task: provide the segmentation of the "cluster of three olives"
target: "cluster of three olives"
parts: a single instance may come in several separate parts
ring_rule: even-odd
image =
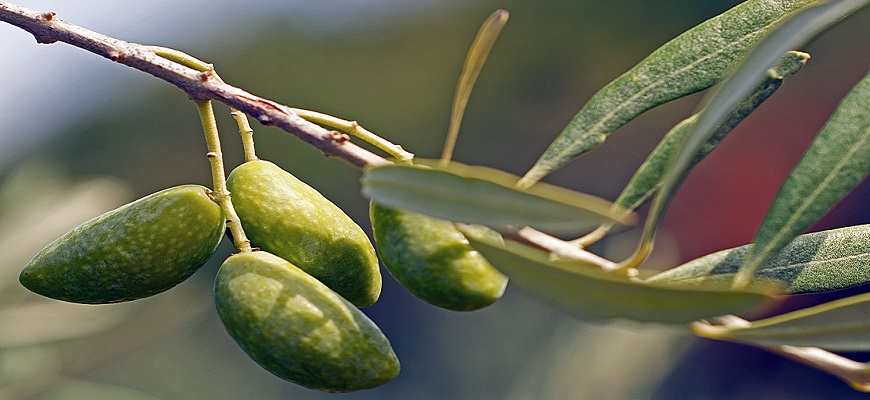
[[[214,291],[217,310],[228,332],[251,358],[278,377],[315,389],[330,391],[348,391],[376,387],[396,377],[400,365],[388,341],[375,324],[356,308],[373,304],[380,293],[381,283],[376,254],[364,232],[327,199],[270,162],[256,161],[243,164],[232,173],[227,183],[235,193],[234,204],[255,244],[265,250],[230,255],[219,269]],[[115,303],[147,297],[172,288],[193,274],[213,254],[225,231],[225,218],[220,206],[213,201],[207,188],[197,185],[184,185],[157,192],[83,223],[45,247],[24,267],[19,278],[22,285],[34,292],[60,300],[89,304]]]
[[[308,185],[271,163],[259,161],[243,164],[230,174],[228,182],[235,208],[251,243],[265,251],[232,255],[220,269],[215,288],[217,308],[229,332],[250,356],[268,370],[306,386],[326,390],[352,390],[380,385],[395,377],[399,367],[395,355],[380,330],[363,314],[347,302],[363,307],[373,304],[379,297],[381,286],[377,255],[364,232],[341,210]],[[419,214],[396,210],[371,204],[370,215],[379,254],[389,272],[414,295],[434,305],[454,310],[474,310],[491,304],[503,294],[507,279],[476,252],[452,223]],[[303,337],[318,348],[290,357],[274,357],[293,353],[294,344],[287,337]],[[278,309],[284,316],[261,317],[275,302],[286,302],[286,307]],[[321,300],[316,305],[308,301],[315,294],[304,295],[302,288],[316,292]],[[357,327],[354,335],[342,334],[337,328],[343,326]],[[369,340],[348,340],[352,336]]]

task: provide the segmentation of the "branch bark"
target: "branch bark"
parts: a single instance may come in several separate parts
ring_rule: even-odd
[[[155,55],[147,46],[110,37],[61,20],[52,12],[41,13],[0,0],[0,20],[31,33],[39,44],[63,42],[101,56],[110,60],[147,73],[174,85],[183,91],[194,101],[214,100],[241,111],[257,119],[261,124],[276,126],[298,137],[319,149],[326,155],[340,158],[357,167],[389,163],[385,159],[348,141],[346,136],[324,128],[301,118],[287,106],[249,93],[241,89],[212,78],[209,74],[197,71]]]

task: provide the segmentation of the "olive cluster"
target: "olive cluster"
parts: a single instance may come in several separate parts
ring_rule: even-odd
[[[215,307],[229,334],[254,361],[275,375],[313,389],[341,392],[372,388],[390,381],[399,374],[399,362],[385,334],[358,308],[375,304],[381,292],[382,282],[377,253],[390,273],[415,296],[436,306],[454,310],[474,310],[490,304],[502,295],[507,279],[484,260],[450,222],[371,204],[370,215],[378,251],[358,224],[316,190],[269,161],[248,161],[232,171],[226,182],[232,196],[232,204],[254,249],[229,255],[217,274],[214,290]],[[19,281],[31,291],[54,299],[87,304],[111,303],[144,298],[167,290],[188,278],[211,257],[226,232],[226,217],[209,189],[198,185],[184,185],[160,191],[85,222],[41,250],[22,270]]]

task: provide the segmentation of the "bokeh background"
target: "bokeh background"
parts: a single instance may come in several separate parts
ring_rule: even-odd
[[[753,348],[695,339],[682,327],[579,321],[509,288],[502,300],[484,310],[466,313],[444,311],[411,297],[385,272],[382,300],[364,311],[384,330],[403,363],[397,380],[374,390],[348,394],[319,393],[282,381],[256,366],[228,337],[214,311],[210,289],[219,264],[232,249],[225,243],[200,273],[167,293],[127,304],[99,306],[68,305],[34,296],[17,284],[17,271],[44,245],[77,224],[128,201],[170,186],[189,183],[211,184],[196,109],[179,90],[149,76],[63,44],[37,45],[25,31],[0,23],[0,385],[0,399],[728,399],[803,399],[860,397],[836,379]],[[738,3],[734,1],[476,0],[299,0],[99,2],[21,1],[17,3],[124,40],[174,47],[214,64],[225,81],[276,101],[352,119],[422,157],[437,157],[444,139],[452,95],[466,50],[484,17],[499,7],[511,11],[511,18],[488,61],[470,103],[454,159],[523,174],[583,103],[597,90],[672,37]],[[777,188],[841,98],[867,71],[870,61],[870,10],[863,10],[807,46],[812,61],[739,128],[688,179],[669,210],[652,264],[663,269],[709,252],[750,242]],[[546,179],[550,182],[613,199],[666,130],[696,109],[700,96],[694,95],[649,111],[614,135],[603,146]],[[275,162],[321,191],[369,232],[366,200],[359,193],[359,170],[329,158],[280,130],[254,125],[259,156]],[[863,184],[812,230],[870,222],[867,204],[870,188]],[[230,168],[243,160],[234,126],[225,109],[219,106],[226,160]],[[608,240],[594,250],[618,258],[632,248],[637,235],[631,230]],[[814,296],[789,301],[785,307],[804,306],[830,297]]]

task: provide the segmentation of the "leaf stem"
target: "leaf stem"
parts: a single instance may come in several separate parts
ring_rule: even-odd
[[[334,129],[345,134],[358,138],[382,150],[401,163],[408,163],[413,160],[414,154],[406,151],[400,145],[394,144],[364,128],[356,121],[351,121],[342,119],[326,114],[314,111],[295,108],[291,108],[295,113],[302,118],[310,122]]]
[[[605,237],[610,231],[614,226],[611,224],[602,224],[593,231],[581,237],[571,241],[571,243],[578,247],[583,248],[587,247],[597,242]]]
[[[201,72],[205,72],[214,73],[214,68],[213,64],[202,61],[188,54],[178,50],[166,47],[158,46],[145,46],[156,55],[166,59],[188,67]]]
[[[232,204],[230,194],[227,188],[225,174],[218,130],[211,101],[195,101],[199,113],[208,148],[208,157],[210,162],[214,188],[212,195],[213,200],[220,205],[224,213],[227,225],[233,237],[235,247],[241,252],[248,252],[252,250],[250,243],[242,227],[241,222]]]

